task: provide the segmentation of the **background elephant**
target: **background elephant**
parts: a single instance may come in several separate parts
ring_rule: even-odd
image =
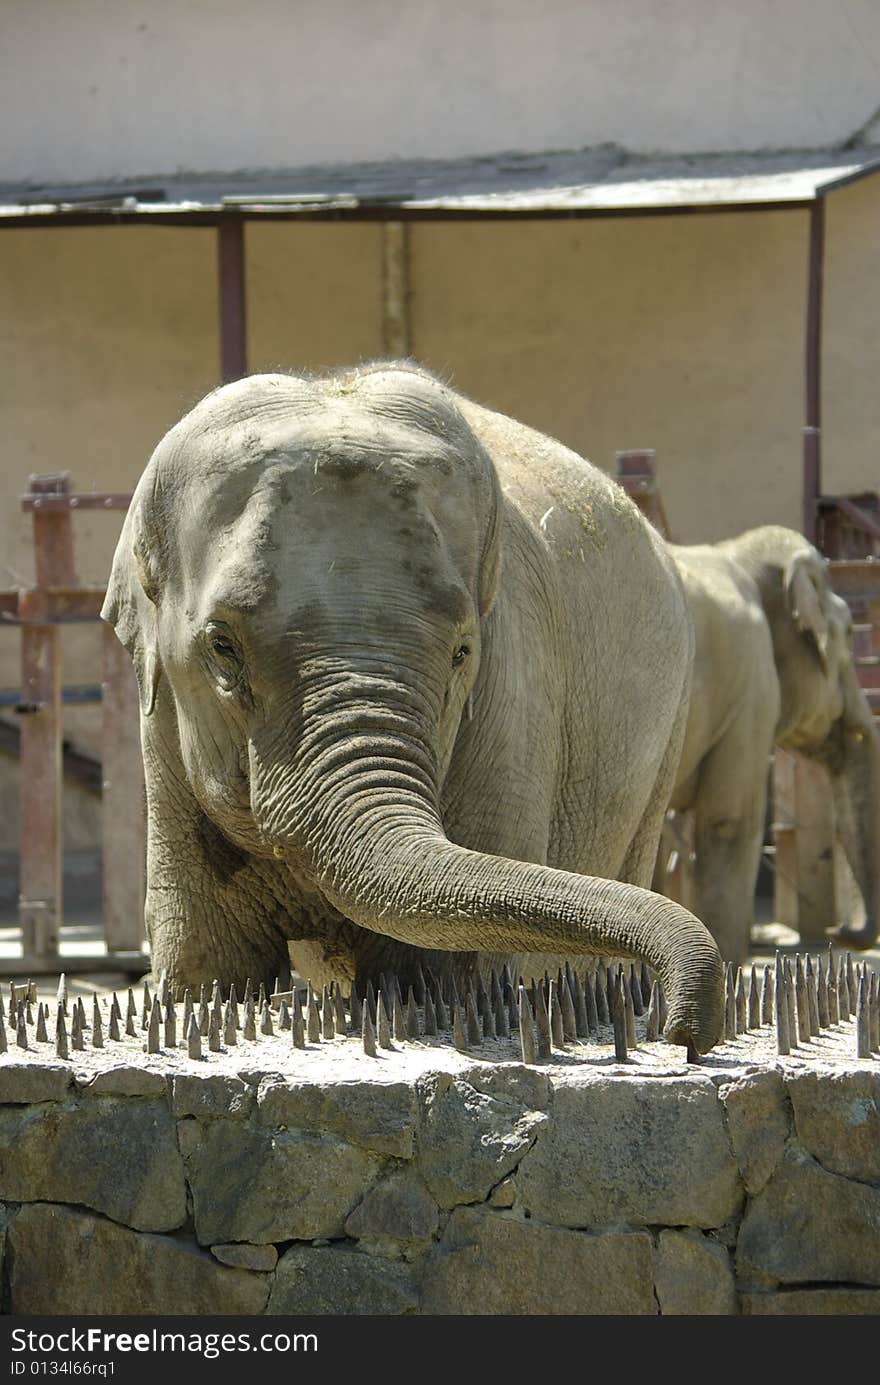
[[[671,806],[695,812],[696,907],[728,960],[741,962],[748,949],[755,886],[764,835],[769,757],[775,744],[821,761],[830,771],[838,831],[865,905],[865,925],[841,930],[838,939],[848,947],[871,947],[877,936],[880,829],[880,746],[870,709],[858,682],[850,646],[851,618],[847,604],[831,590],[824,560],[800,533],[768,525],[711,546],[668,546],[684,582],[695,626],[696,650],[688,726]]]
[[[407,980],[422,947],[435,971],[472,972],[476,953],[616,953],[645,956],[668,988],[668,1038],[706,1050],[719,1037],[722,963],[708,932],[686,910],[628,882],[648,884],[683,733],[693,640],[681,586],[661,542],[616,485],[558,443],[467,401],[416,367],[385,363],[323,378],[255,375],[210,394],[161,440],[137,488],[117,547],[104,612],[133,656],[140,687],[148,811],[147,921],[154,971],[164,967],[175,986],[273,976],[291,938],[298,970],[360,983],[391,966]]]

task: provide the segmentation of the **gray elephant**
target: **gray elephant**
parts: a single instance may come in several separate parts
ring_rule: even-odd
[[[769,758],[774,745],[803,753],[823,763],[830,772],[838,832],[865,904],[864,926],[841,928],[836,937],[846,947],[867,948],[877,940],[880,846],[880,747],[870,708],[858,682],[850,644],[851,618],[847,604],[831,590],[825,561],[801,533],[777,526],[764,526],[712,546],[669,546],[683,579],[695,626],[696,650],[688,726],[671,806],[694,811],[696,907],[728,960],[741,962],[746,954],[765,824]]]
[[[162,439],[136,489],[116,552],[103,613],[133,657],[142,698],[142,738],[148,801],[147,923],[154,971],[164,968],[175,987],[273,975],[290,939],[297,970],[362,984],[387,966],[409,976],[418,960],[465,979],[478,955],[534,952],[644,956],[668,990],[667,1038],[705,1052],[720,1036],[722,961],[707,929],[682,908],[647,890],[683,732],[693,640],[681,586],[662,544],[617,486],[557,442],[464,399],[415,366],[381,363],[322,378],[257,375],[219,389],[195,407]]]

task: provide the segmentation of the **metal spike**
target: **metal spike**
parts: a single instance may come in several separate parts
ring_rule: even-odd
[[[160,1048],[161,1005],[157,995],[153,1000],[150,1008],[149,1019],[147,1028],[146,1051],[149,1054],[159,1053]]]
[[[795,1000],[797,1012],[799,1046],[811,1039],[811,1027],[804,968],[801,954],[797,953],[795,959]]]
[[[321,1040],[321,1022],[313,989],[309,981],[307,991],[306,1025],[308,1042],[312,1044],[319,1044]]]
[[[150,1012],[152,1004],[152,1000],[148,983],[146,978],[143,983],[141,1019],[141,1027],[143,1031],[148,1028]]]
[[[373,1058],[377,1058],[377,1048],[376,1033],[371,1016],[369,1003],[362,1006],[362,1019],[361,1028],[363,1052]]]
[[[2,991],[0,991],[0,1020],[5,1020],[6,1013],[5,1009],[5,1005],[3,999]]]
[[[364,1003],[366,1007],[370,1012],[372,1021],[375,1027],[377,1015],[376,1000],[376,996],[372,981],[368,979],[366,984],[365,999]]]
[[[754,1030],[759,1028],[761,1023],[760,1010],[760,1001],[756,965],[751,965],[747,1002],[746,1026],[748,1030]]]
[[[878,980],[876,972],[871,972],[868,992],[871,1044],[872,1051],[880,1051],[880,993],[878,993]]]
[[[242,1002],[243,1006],[247,1004],[249,999],[252,1004],[254,1001],[254,988],[252,978],[248,976],[245,983]]]
[[[197,1021],[199,1030],[200,1037],[204,1038],[208,1035],[210,1020],[210,1011],[203,987],[203,992],[200,998]]]
[[[658,981],[653,981],[651,988],[647,1013],[645,1038],[646,1042],[654,1042],[659,1038],[660,1026],[660,1007],[658,989]]]
[[[242,1018],[242,1036],[245,1041],[255,1042],[257,1037],[253,991],[246,995],[243,1005]]]
[[[322,988],[321,1015],[321,1031],[323,1040],[332,1040],[335,1036],[335,1028],[332,1003],[330,997],[328,987],[325,983]]]
[[[291,1021],[290,1012],[286,1000],[282,998],[279,1004],[278,1021],[278,1027],[279,1031],[285,1031],[291,1029]]]
[[[631,989],[621,967],[621,976],[623,983],[623,996],[626,1033],[626,1037],[628,1048],[636,1048],[636,1040],[634,1008]]]
[[[790,960],[787,956],[783,961],[784,990],[788,1013],[789,1040],[792,1048],[796,1048],[805,1036],[801,1036],[799,1032],[794,983]]]
[[[66,974],[62,972],[59,977],[56,998],[56,1006],[66,1017],[68,1013],[68,995]],[[2,1006],[2,996],[0,996],[0,1006]]]
[[[0,1054],[6,1053],[8,1050],[8,1042],[5,1021],[3,1015],[0,1013]],[[58,1055],[62,1057],[67,1055]]]
[[[221,1050],[221,1022],[216,1007],[212,1005],[209,1015],[208,1036],[208,1047],[210,1052],[217,1052]]]
[[[416,1004],[420,1007],[424,1006],[427,990],[425,976],[420,964],[417,968],[414,986]]]
[[[856,1011],[856,1057],[862,1059],[871,1057],[871,1047],[870,1018],[868,1006],[868,986],[866,974],[862,973],[858,981]]]
[[[298,1000],[295,994],[292,1000],[291,1019],[291,1036],[292,1048],[305,1049],[306,1043],[302,1011]]]
[[[119,1025],[119,1013],[114,1011],[111,1007],[108,1024],[108,1036],[110,1040],[116,1042],[120,1040],[121,1036]]]
[[[587,977],[587,985],[591,985],[594,992],[594,999],[597,1016],[597,1024],[609,1024],[610,1016],[607,997],[607,991],[603,968],[599,967],[591,981]]]
[[[268,1003],[269,998],[266,992],[265,984],[261,981],[259,985],[258,993],[255,1003],[255,1013],[261,1013],[263,1005]]]
[[[93,995],[92,1029],[91,1042],[93,1048],[104,1048],[102,1022],[99,1005],[98,1004],[97,995]]]
[[[777,952],[775,967],[775,995],[776,999],[775,1014],[776,1047],[778,1055],[786,1056],[790,1053],[791,1045],[791,1039],[789,1021],[789,1010],[786,991],[786,980],[784,972],[784,964],[781,954]]]
[[[169,988],[167,974],[167,970],[163,968],[160,975],[158,994],[163,1011],[167,1009],[169,1002]]]
[[[46,1027],[46,1018],[47,1008],[40,1002],[38,1009],[35,1037],[36,1042],[48,1042],[48,1035]]]
[[[838,999],[838,992],[833,965],[829,963],[826,969],[826,983],[829,1025],[837,1025],[841,1020]]]
[[[194,1007],[191,989],[187,987],[184,991],[183,1002],[182,1033],[188,1041],[189,1025],[189,1020],[193,1013]]]
[[[449,1012],[443,997],[440,985],[436,983],[433,1000],[434,999],[438,1031],[444,1031],[450,1028],[450,1021]]]
[[[169,1000],[166,1007],[164,1017],[164,1038],[163,1045],[165,1049],[174,1049],[177,1045],[177,1025],[176,1008],[173,1000],[169,996]]]
[[[453,1004],[453,1019],[452,1034],[454,1047],[458,1050],[464,1052],[468,1051],[468,1044],[463,1013],[460,1004]]]
[[[567,978],[563,976],[559,996],[563,1030],[563,1036],[566,1042],[575,1042],[577,1038],[577,1022],[573,999]]]
[[[838,999],[839,1021],[844,1022],[849,1020],[853,1012],[852,998],[850,994],[844,958],[840,958],[838,965],[836,990]]]
[[[507,1039],[510,1035],[510,1025],[508,1004],[505,999],[502,986],[498,983],[494,1009],[494,1026],[496,1036],[500,1039]]]
[[[70,1040],[72,1049],[76,1051],[83,1051],[84,1045],[79,1008],[75,1003],[72,1007]]]
[[[590,1030],[585,993],[577,971],[571,968],[567,968],[567,976],[568,986],[574,1010],[575,1024],[575,1037],[583,1039],[588,1038]]]
[[[530,1064],[535,1062],[536,1051],[532,1013],[525,986],[519,985],[518,1024],[522,1059],[523,1063]]]
[[[345,1036],[348,1025],[344,998],[340,984],[336,984],[333,988],[333,994],[334,1016],[336,1033],[341,1036]]]
[[[383,993],[380,988],[376,1001],[377,1013],[377,1021],[376,1026],[378,1046],[385,1049],[393,1049],[389,1019],[385,1006]]]
[[[426,986],[424,1006],[424,1034],[427,1036],[436,1036],[438,1032],[438,1026],[435,1006],[431,994],[430,989]]]
[[[56,1056],[65,1060],[69,1058],[69,1047],[64,1006],[59,1003],[56,1014],[56,1035],[55,1044]],[[0,1046],[0,1051],[4,1050]]]
[[[736,971],[735,994],[735,1009],[736,1031],[737,1035],[745,1033],[747,1028],[747,996],[744,975],[740,966]]]
[[[634,1015],[639,1017],[643,1014],[645,1009],[644,1000],[641,989],[640,979],[636,972],[635,964],[631,963],[630,967],[629,982],[629,987],[631,995],[631,999]]]
[[[615,1060],[622,1062],[628,1061],[628,1054],[626,1014],[626,998],[624,992],[628,990],[621,974],[614,998],[612,1013],[612,1020],[614,1036]]]
[[[420,1030],[418,1014],[415,999],[414,989],[411,986],[409,989],[405,1014],[406,1036],[409,1039],[418,1039],[420,1036]]]
[[[406,1028],[403,1004],[396,985],[393,990],[392,1011],[392,1022],[393,1038],[401,1042],[406,1039]]]
[[[735,996],[734,972],[732,963],[727,963],[725,969],[724,1014],[724,1037],[726,1041],[734,1040],[737,1034]]]
[[[850,952],[846,952],[844,961],[849,995],[849,1000],[850,1014],[854,1013],[857,1007],[857,995],[858,981]]]
[[[261,1013],[261,1019],[259,1028],[261,1033],[265,1036],[272,1036],[274,1032],[271,1015],[271,1008],[267,1000],[263,1006]]]
[[[606,996],[609,1015],[613,1017],[613,1007],[616,1001],[618,970],[610,964],[605,970],[605,980]]]
[[[653,977],[647,963],[643,960],[641,964],[640,973],[640,987],[644,1006],[646,1010],[653,985]]]
[[[817,1037],[820,1033],[820,1021],[818,1001],[818,981],[816,972],[809,954],[807,954],[804,967],[804,978],[811,1037]]]
[[[202,1056],[201,1038],[199,1028],[194,1012],[190,1009],[189,1019],[186,1031],[187,1051],[189,1059],[194,1060],[200,1059]]]
[[[763,977],[761,995],[761,1024],[768,1026],[774,1023],[774,977],[770,965],[766,964],[763,969]]]
[[[32,1004],[29,998],[25,1002],[25,1019],[27,1025],[34,1025],[34,1017],[32,1011]]]
[[[236,988],[233,982],[230,985],[227,1004],[229,1008],[236,1031],[240,1030],[241,1026],[238,1001]],[[265,993],[263,993],[263,999],[265,999]]]
[[[551,1058],[551,1032],[549,1015],[542,985],[536,983],[533,988],[533,1003],[536,1033],[536,1050],[538,1059],[545,1060]]]
[[[824,960],[820,955],[817,959],[816,976],[816,1001],[819,1030],[826,1028],[831,1024],[830,1015],[826,969]]]
[[[137,1012],[132,989],[129,986],[127,996],[126,1014],[125,1025],[125,1034],[129,1036],[135,1036],[136,1032],[136,1024]]]
[[[560,1006],[557,981],[551,979],[549,983],[549,995],[548,1006],[550,1018],[551,1037],[552,1043],[557,1049],[563,1049],[565,1045],[564,1029]]]
[[[235,1010],[236,1008],[232,1002],[228,1000],[223,1009],[223,1041],[228,1049],[237,1045],[237,1030]]]
[[[79,1014],[80,1028],[83,1032],[89,1028],[89,1024],[88,1024],[83,1000],[81,996],[77,998],[76,1004]]]
[[[582,989],[586,1014],[588,1034],[594,1033],[598,1030],[599,1020],[596,1003],[596,993],[591,975],[587,971],[583,982],[578,981]]]
[[[483,1041],[483,1028],[477,1011],[475,997],[473,991],[469,990],[467,994],[465,1005],[465,1017],[467,1036],[469,1046],[478,1045]]]

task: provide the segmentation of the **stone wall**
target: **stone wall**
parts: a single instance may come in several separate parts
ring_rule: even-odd
[[[0,1241],[4,1310],[13,1314],[852,1314],[880,1312],[880,1075],[857,1065],[844,1069],[757,1065],[736,1072],[707,1066],[660,1077],[613,1069],[548,1073],[519,1065],[479,1064],[412,1077],[290,1082],[276,1073],[244,1069],[235,1075],[112,1067],[96,1073],[10,1054],[0,1060]]]

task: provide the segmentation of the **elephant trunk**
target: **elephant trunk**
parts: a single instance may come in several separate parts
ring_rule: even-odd
[[[396,698],[379,710],[373,698],[303,725],[293,763],[288,748],[286,765],[280,743],[264,756],[251,745],[252,810],[267,843],[308,875],[341,914],[363,928],[418,948],[460,952],[545,952],[642,957],[654,968],[666,992],[668,1008],[667,1040],[707,1052],[721,1037],[723,1014],[723,963],[711,935],[697,919],[672,901],[634,886],[471,851],[449,841],[440,823],[437,767],[427,718],[420,727],[412,716],[412,693]]]

